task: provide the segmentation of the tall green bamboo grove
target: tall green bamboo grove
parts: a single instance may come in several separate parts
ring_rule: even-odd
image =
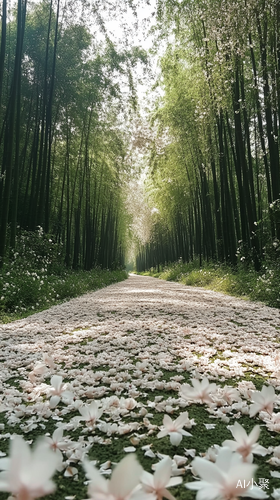
[[[138,249],[141,262],[145,253],[147,263],[138,266],[143,268],[168,262],[172,258],[163,251],[166,245],[171,245],[175,260],[181,258],[187,261],[194,255],[206,260],[211,259],[236,264],[238,255],[242,255],[242,260],[253,260],[256,270],[260,269],[265,249],[269,246],[275,249],[275,257],[280,244],[280,174],[279,156],[280,98],[280,4],[278,0],[226,0],[180,1],[158,0],[158,27],[161,37],[172,35],[172,43],[167,43],[166,53],[161,61],[161,84],[165,94],[153,111],[153,119],[158,129],[158,136],[166,135],[165,146],[159,147],[156,140],[150,159],[150,182],[153,186],[151,197],[160,214],[162,230],[165,234],[165,239],[157,238],[157,246]]]
[[[97,265],[107,268],[117,267],[124,264],[125,238],[126,234],[122,185],[126,172],[125,162],[127,137],[119,117],[125,113],[125,105],[116,74],[121,74],[133,91],[131,68],[140,59],[145,60],[145,54],[136,48],[121,52],[116,50],[108,36],[103,44],[95,42],[86,25],[72,16],[78,3],[43,0],[39,3],[30,3],[26,0],[18,0],[16,9],[8,15],[7,1],[3,0],[1,19],[0,76],[0,266],[10,249],[15,247],[17,227],[33,231],[39,226],[64,244],[66,265],[70,267],[89,269]]]

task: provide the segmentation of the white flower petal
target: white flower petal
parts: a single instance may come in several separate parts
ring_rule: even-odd
[[[109,484],[108,491],[113,495],[118,498],[124,498],[129,495],[132,491],[139,483],[140,478],[143,469],[139,463],[134,455],[129,454],[129,455],[122,459],[113,471],[111,479]]]
[[[167,484],[170,479],[172,468],[172,460],[169,458],[171,457],[167,457],[160,461],[154,474],[154,484],[156,489],[158,490],[164,488]]]
[[[268,498],[268,496],[261,488],[254,486],[246,490],[247,491],[243,493],[239,493],[239,496],[242,497],[247,497],[259,499],[264,499]]]
[[[50,398],[50,407],[51,409],[55,408],[60,401],[61,399],[61,397],[57,395],[55,395]]]
[[[88,491],[89,495],[94,496],[95,493],[102,493],[107,494],[108,492],[108,484],[109,482],[102,476],[94,465],[89,462],[90,461],[85,460],[83,464],[86,474],[87,477],[90,481],[88,488]]]
[[[57,375],[53,375],[51,379],[51,384],[55,389],[55,390],[59,391],[61,387],[63,378],[62,377],[62,376]]]
[[[216,483],[218,484],[224,481],[224,475],[220,469],[217,465],[205,459],[196,456],[192,463],[193,466],[196,471],[203,480],[208,482],[211,484]]]
[[[173,446],[177,446],[181,443],[182,439],[182,434],[178,432],[170,432],[170,441]]]

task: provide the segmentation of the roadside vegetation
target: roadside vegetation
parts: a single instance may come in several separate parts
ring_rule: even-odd
[[[279,26],[279,4],[273,1],[225,2],[207,0],[203,2],[176,2],[165,0],[158,10],[159,41],[167,33],[173,37],[160,61],[161,74],[159,79],[162,95],[155,103],[152,112],[152,122],[154,126],[154,140],[151,152],[147,157],[147,175],[145,183],[146,201],[151,213],[150,236],[139,239],[136,266],[138,273],[153,268],[160,269],[168,263],[181,261],[186,262],[200,262],[181,267],[176,264],[162,274],[189,283],[247,296],[278,307],[280,230],[280,169],[279,150],[280,96],[279,61],[276,56],[277,48],[276,33]]]
[[[5,262],[0,272],[0,324],[25,317],[35,312],[46,309],[53,305],[88,292],[102,288],[116,282],[126,279],[127,275],[126,271],[116,265],[113,269],[95,267],[88,271],[81,269],[73,270],[65,267],[63,245],[55,242],[39,228],[36,232],[22,231],[18,237],[16,251],[12,251],[9,258]]]
[[[235,268],[225,264],[220,264],[213,262],[204,262],[201,268],[199,258],[186,264],[180,261],[164,266],[160,266],[138,274],[155,277],[169,281],[179,282],[186,285],[200,287],[247,299],[259,301],[269,306],[273,307],[280,308],[280,271],[278,262],[266,262],[258,273],[255,271],[253,265],[246,266],[241,264]]]

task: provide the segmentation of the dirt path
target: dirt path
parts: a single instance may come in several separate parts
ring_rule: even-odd
[[[57,490],[51,500],[81,500],[87,497],[87,484],[83,467],[84,459],[94,460],[101,474],[105,475],[111,472],[111,463],[118,462],[128,453],[134,452],[145,471],[152,472],[164,456],[172,459],[172,476],[183,475],[183,484],[171,489],[176,499],[194,500],[196,493],[185,488],[184,484],[194,480],[192,462],[194,456],[205,456],[213,460],[225,439],[232,437],[229,425],[238,421],[249,431],[256,422],[261,425],[261,444],[266,447],[259,474],[273,487],[278,487],[278,479],[271,478],[270,467],[279,466],[280,462],[275,432],[280,433],[280,394],[274,395],[274,389],[280,391],[280,353],[279,349],[280,311],[256,303],[239,300],[222,294],[146,277],[132,275],[127,280],[75,299],[24,319],[0,327],[0,457],[9,454],[10,438],[19,433],[30,445],[39,436],[60,455],[55,478]],[[266,397],[277,412],[266,412],[267,399],[251,416],[253,398],[265,399],[261,394],[253,396],[256,389],[266,391]],[[8,493],[0,494],[0,500],[7,500]],[[182,425],[192,432],[186,433]]]
[[[131,364],[133,358],[148,360],[158,366],[180,371],[185,369],[202,372],[217,378],[243,376],[250,373],[259,373],[274,380],[274,386],[280,374],[280,311],[257,303],[249,302],[203,289],[185,286],[148,277],[130,275],[127,280],[100,290],[69,301],[24,319],[0,327],[2,369],[0,376],[3,382],[19,374],[25,379],[35,363],[42,359],[42,353],[52,354],[56,362],[64,364],[63,372],[77,362],[79,355],[87,358],[86,362],[97,368],[101,366],[119,367]]]

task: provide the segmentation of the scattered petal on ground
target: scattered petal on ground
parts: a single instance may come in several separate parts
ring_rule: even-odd
[[[45,436],[45,445],[59,459],[56,465],[62,482],[72,485],[59,493],[60,498],[73,497],[79,500],[86,496],[86,479],[82,466],[85,461],[93,466],[102,488],[105,480],[120,460],[134,452],[150,474],[160,460],[170,457],[170,476],[182,477],[185,484],[194,480],[193,457],[199,456],[215,464],[222,442],[229,441],[236,451],[240,448],[245,458],[268,449],[268,455],[262,459],[266,467],[280,467],[279,439],[280,425],[280,346],[279,341],[280,311],[257,303],[245,301],[211,291],[140,276],[130,276],[128,280],[88,294],[29,317],[0,327],[0,379],[3,390],[0,396],[0,459],[3,469],[7,460],[10,438],[19,433],[31,445],[38,435]],[[79,482],[85,485],[80,497],[74,486]],[[250,435],[256,424],[261,428],[259,443],[256,430]],[[232,426],[238,421],[245,431]],[[195,498],[195,492],[187,491],[191,498]],[[275,498],[279,494],[275,483]],[[266,443],[261,441],[264,434]]]

